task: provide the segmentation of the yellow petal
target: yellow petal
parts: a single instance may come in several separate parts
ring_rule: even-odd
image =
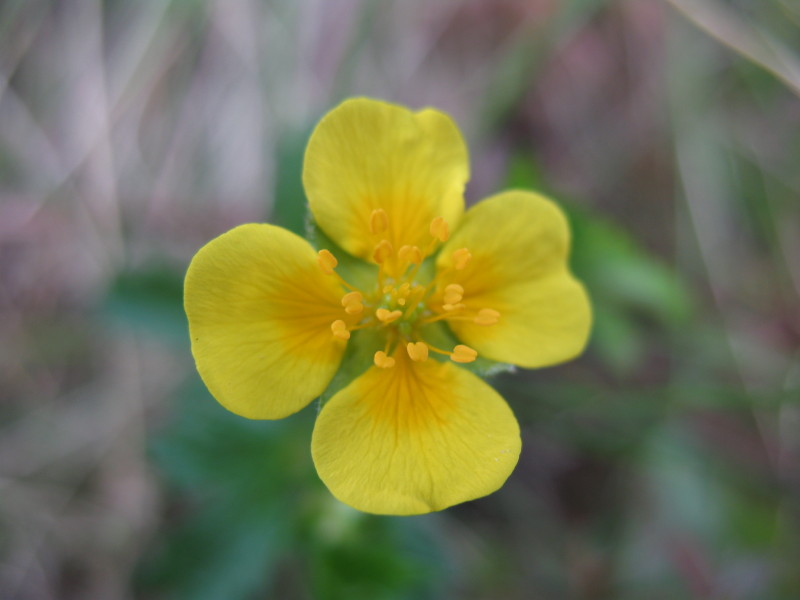
[[[442,217],[454,228],[463,212],[463,190],[469,175],[467,150],[457,127],[447,115],[432,109],[413,112],[403,107],[364,98],[346,100],[322,118],[311,137],[305,154],[303,181],[311,211],[318,224],[331,239],[353,255],[370,260],[377,240],[372,231],[384,231],[383,210],[385,214],[386,236],[394,249],[406,245],[426,248],[431,240],[430,225],[434,218]],[[372,215],[380,215],[380,228],[376,230],[376,218]]]
[[[437,261],[437,270],[442,273],[443,283],[458,282],[465,290],[462,302],[474,313],[486,308],[499,312],[498,322],[489,326],[456,319],[447,322],[458,338],[488,358],[529,368],[551,365],[573,358],[582,351],[587,341],[591,324],[591,308],[585,289],[569,272],[567,261],[570,238],[567,222],[561,211],[552,201],[531,192],[509,191],[494,196],[476,205],[467,212],[459,229],[442,249]],[[473,257],[462,270],[453,270],[455,252],[466,247]]]
[[[435,361],[412,362],[405,352],[397,351],[395,367],[384,369],[373,367],[332,398],[320,411],[312,438],[312,454],[319,475],[337,499],[362,511],[381,514],[410,515],[430,512],[492,493],[504,483],[516,464],[520,449],[519,426],[508,405],[494,390],[475,375],[452,364]]]
[[[199,250],[191,262],[185,279],[184,298],[194,356],[199,373],[213,396],[230,411],[252,419],[278,419],[298,411],[321,393],[332,378],[341,360],[345,343],[332,334],[331,324],[342,315],[339,289],[333,278],[324,275],[317,264],[317,255],[307,242],[286,230],[266,224],[246,224],[238,227],[218,237]]]

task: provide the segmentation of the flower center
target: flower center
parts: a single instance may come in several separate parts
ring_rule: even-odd
[[[418,282],[419,271],[425,259],[436,251],[449,237],[449,224],[441,217],[436,217],[430,224],[431,241],[425,249],[409,245],[395,249],[388,239],[389,219],[383,208],[372,211],[369,220],[369,229],[375,241],[372,257],[379,269],[374,289],[363,291],[346,282],[336,271],[338,262],[331,252],[325,249],[318,251],[318,264],[323,273],[337,278],[346,291],[341,298],[343,317],[331,323],[332,336],[343,341],[349,340],[352,331],[368,328],[374,328],[385,332],[385,345],[374,353],[374,364],[382,369],[394,367],[396,352],[406,351],[411,360],[421,362],[427,360],[430,352],[442,354],[459,363],[468,363],[476,360],[477,352],[466,345],[457,345],[451,350],[439,349],[422,339],[421,330],[425,326],[438,321],[470,321],[478,325],[489,326],[497,323],[501,314],[489,307],[477,306],[470,300],[468,290],[458,283],[447,283],[453,271],[461,271],[469,264],[472,255],[467,248],[456,249],[452,255],[452,266],[437,273],[429,283]]]

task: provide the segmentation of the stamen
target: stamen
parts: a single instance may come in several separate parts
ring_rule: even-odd
[[[398,257],[401,262],[411,264],[418,265],[422,263],[423,258],[420,249],[416,246],[403,245],[398,252]]]
[[[439,216],[434,218],[430,226],[430,234],[441,242],[445,242],[449,237],[449,228],[448,224],[443,217]]]
[[[334,270],[338,264],[338,262],[331,252],[326,249],[323,249],[318,252],[318,264],[322,271],[327,275],[332,275]]]
[[[388,324],[395,321],[403,315],[402,311],[398,310],[390,311],[384,308],[378,308],[375,313],[378,320],[385,324]]]
[[[419,325],[424,325],[443,320],[447,319],[451,319],[453,317],[448,313],[442,313],[419,321],[418,322]],[[443,351],[444,354],[449,354],[449,352]]]
[[[341,301],[342,306],[346,306],[354,302],[360,302],[363,300],[363,296],[360,292],[356,291],[346,293],[342,298]]]
[[[462,270],[465,268],[472,258],[472,254],[470,252],[467,248],[462,248],[453,252],[452,257],[454,265],[453,265],[456,270]]]
[[[450,356],[452,352],[445,350],[441,349],[429,344],[428,345],[429,350],[442,355]]]
[[[339,339],[346,341],[350,338],[350,332],[346,328],[346,323],[342,320],[335,320],[331,325],[331,329],[334,336]]]
[[[451,360],[458,363],[469,363],[474,361],[477,357],[477,351],[465,345],[456,345],[453,350],[450,356]]]
[[[465,308],[465,305],[462,303],[458,303],[456,304],[444,304],[443,307],[444,310],[450,312],[456,311]]]
[[[446,286],[443,300],[445,305],[456,305],[462,300],[464,292],[464,288],[460,285],[454,283]]]
[[[377,264],[381,264],[387,260],[393,253],[393,248],[390,242],[384,239],[376,245],[373,254],[373,258]]]
[[[374,355],[374,363],[377,367],[385,369],[392,368],[395,364],[395,359],[389,356],[383,351],[377,351]]]
[[[369,227],[372,234],[380,234],[385,232],[388,228],[388,216],[385,210],[381,208],[372,211],[370,216]]]
[[[345,312],[351,315],[356,315],[361,313],[364,307],[362,303],[363,297],[361,293],[357,291],[353,291],[344,295],[341,300],[342,305],[345,307]]]
[[[492,325],[497,323],[500,317],[500,312],[488,308],[484,308],[479,311],[477,316],[474,319],[474,323],[481,325]]]
[[[465,321],[474,322],[475,317],[474,315],[470,315],[468,310],[467,314],[460,312],[466,309],[465,304],[460,303],[456,305],[443,305],[444,312],[432,315],[417,321],[416,325],[424,325],[443,320],[454,321]]]
[[[413,342],[409,342],[406,347],[408,354],[412,360],[420,362],[424,362],[428,357],[428,347],[425,343],[420,341],[415,343]]]

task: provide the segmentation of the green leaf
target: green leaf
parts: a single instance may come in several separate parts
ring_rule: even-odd
[[[325,489],[315,474],[308,447],[315,413],[310,408],[282,421],[250,421],[227,412],[212,399],[197,379],[182,394],[177,418],[156,434],[150,449],[153,461],[166,481],[170,513],[155,547],[147,551],[136,580],[141,595],[174,598],[243,600],[258,597],[310,597],[335,600],[386,598],[442,598],[446,559],[435,526],[438,517],[394,518],[362,514],[338,502]],[[292,571],[303,574],[299,579],[285,578]]]
[[[169,589],[178,597],[204,600],[249,598],[267,586],[283,555],[297,542],[301,522],[326,493],[318,482],[309,455],[308,446],[314,410],[306,410],[285,421],[252,421],[233,415],[219,406],[197,380],[183,393],[179,417],[156,436],[151,446],[153,461],[172,485],[173,493],[190,501],[184,517],[164,531],[162,545],[150,553],[140,572],[140,585],[149,590]]]
[[[440,543],[430,526],[438,520],[436,516],[396,518],[360,514],[353,518],[349,528],[340,536],[331,540],[319,540],[311,547],[311,568],[313,597],[322,600],[415,599],[432,600],[447,596],[444,592],[448,580],[442,568],[446,563],[446,558]]]
[[[197,512],[172,531],[168,530],[163,545],[155,551],[141,573],[139,584],[145,591],[162,593],[168,590],[171,594],[164,597],[187,598],[194,600],[215,600],[222,598],[233,600],[252,598],[256,594],[262,596],[275,574],[280,556],[285,550],[290,533],[287,529],[287,521],[279,514],[259,518],[233,513],[228,506],[223,505]]]
[[[188,343],[188,337],[183,306],[183,273],[173,266],[161,263],[155,263],[138,269],[119,273],[112,282],[106,296],[102,309],[104,314],[112,320],[139,332],[143,331],[175,342]]]
[[[639,364],[647,349],[647,338],[640,330],[640,326],[622,309],[617,305],[611,303],[595,302],[593,306],[593,322],[592,344],[600,356],[619,373],[632,373]]]
[[[512,403],[522,422],[541,429],[550,438],[556,439],[568,447],[581,449],[597,457],[616,457],[627,456],[636,457],[639,450],[654,428],[660,424],[668,413],[672,400],[669,390],[644,388],[631,390],[606,389],[601,386],[567,382],[551,383],[540,380],[536,373],[526,373],[515,376],[501,376],[495,382],[496,389]]]
[[[592,344],[606,364],[620,374],[630,374],[638,368],[657,338],[654,333],[664,337],[670,332],[689,323],[694,311],[692,298],[688,289],[672,269],[651,255],[620,228],[573,206],[567,206],[573,237],[571,264],[577,276],[586,285],[594,307],[595,319]]]
[[[566,206],[573,234],[573,245],[571,263],[577,275],[586,283],[592,295],[630,310],[637,310],[651,316],[665,326],[672,326],[687,322],[692,312],[692,303],[690,295],[685,285],[670,268],[652,256],[621,229],[598,217],[590,215],[574,206]]]
[[[301,130],[291,130],[283,134],[279,139],[276,150],[274,201],[272,218],[273,222],[299,235],[304,235],[308,208],[302,183],[303,163],[306,143],[311,132],[310,128],[305,128]]]

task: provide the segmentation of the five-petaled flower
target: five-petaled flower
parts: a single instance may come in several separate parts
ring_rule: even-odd
[[[490,197],[464,212],[463,191],[469,175],[467,150],[458,129],[447,115],[432,109],[417,111],[369,99],[349,99],[330,112],[316,127],[305,153],[303,181],[312,217],[330,243],[317,251],[298,235],[269,224],[244,224],[211,241],[196,254],[186,275],[185,298],[194,358],[200,375],[215,398],[230,411],[251,419],[278,419],[299,411],[326,390],[340,367],[349,344],[368,351],[369,363],[320,407],[310,446],[318,475],[338,499],[365,512],[403,515],[430,512],[488,494],[500,488],[516,464],[520,450],[519,425],[503,398],[467,367],[478,357],[529,368],[552,365],[575,357],[585,346],[592,316],[587,294],[568,269],[569,232],[565,218],[554,203],[530,191],[509,191]]]

